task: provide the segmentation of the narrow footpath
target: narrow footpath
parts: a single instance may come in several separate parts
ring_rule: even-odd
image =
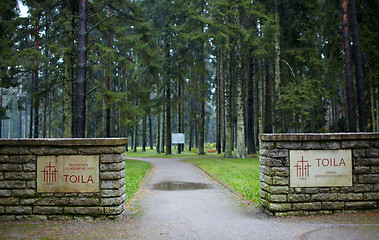
[[[140,195],[131,208],[135,208],[141,212],[134,216],[131,223],[132,227],[130,234],[139,239],[266,239],[379,239],[379,224],[348,224],[326,223],[322,221],[307,220],[307,218],[269,218],[258,209],[246,205],[232,193],[217,183],[190,163],[181,161],[177,159],[145,159],[139,159],[153,163],[153,170],[140,191]]]

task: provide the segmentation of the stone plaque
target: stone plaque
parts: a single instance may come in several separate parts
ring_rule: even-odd
[[[348,186],[352,186],[352,154],[351,150],[290,150],[290,187],[327,187]]]
[[[37,192],[50,192],[59,193],[57,192],[68,193],[99,192],[99,156],[95,155],[68,155],[66,156],[63,155],[59,156],[37,156]]]

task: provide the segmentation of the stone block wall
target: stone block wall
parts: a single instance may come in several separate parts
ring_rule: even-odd
[[[127,139],[119,139],[112,138],[108,139],[18,139],[0,140],[0,220],[51,220],[60,219],[64,220],[79,219],[109,218],[114,219],[122,217],[125,210],[126,187],[125,186],[125,162],[124,155]],[[45,193],[37,192],[37,160],[38,156],[63,156],[72,155],[80,156],[89,155],[95,155],[99,156],[99,192],[79,193],[57,193],[47,192]]]
[[[271,215],[281,216],[292,215],[329,214],[344,211],[367,210],[379,210],[379,133],[341,133],[339,134],[263,134],[259,136],[260,140],[260,156],[261,203],[265,212]],[[290,187],[290,167],[289,152],[292,150],[341,150],[344,149],[351,149],[352,153],[352,187]]]

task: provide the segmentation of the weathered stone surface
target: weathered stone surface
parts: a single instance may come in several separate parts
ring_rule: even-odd
[[[288,197],[288,201],[291,202],[301,202],[310,201],[311,197],[309,194],[289,194]]]
[[[271,176],[272,176],[272,167],[264,166],[265,165],[260,165],[260,172],[266,175]]]
[[[11,190],[7,189],[0,189],[0,197],[10,197],[11,195]]]
[[[288,157],[288,153],[289,153],[288,149],[260,149],[260,153],[262,157],[263,156],[274,158],[279,158]]]
[[[48,220],[48,216],[44,215],[15,215],[15,220],[18,221],[33,221],[35,222],[46,221]]]
[[[366,151],[363,149],[353,149],[352,152],[354,158],[365,158],[366,156]]]
[[[3,163],[8,163],[9,162],[9,158],[8,155],[0,155],[0,164]]]
[[[27,181],[27,188],[34,189],[36,189],[36,180],[31,180]]]
[[[363,199],[366,200],[379,200],[379,192],[370,192],[368,193],[364,193],[363,195]]]
[[[354,190],[354,192],[369,192],[373,191],[373,185],[371,184],[357,184],[353,186]]]
[[[36,214],[52,215],[55,214],[61,214],[63,213],[63,209],[62,207],[50,206],[34,206],[33,209],[33,213]]]
[[[289,168],[287,167],[273,167],[272,170],[272,175],[274,176],[285,177],[289,177]]]
[[[0,171],[22,171],[22,164],[14,164],[8,163],[10,164],[0,164]]]
[[[28,147],[16,146],[3,146],[1,147],[0,148],[0,154],[9,155],[18,155],[29,154],[30,152]]]
[[[69,203],[69,198],[41,198],[43,199],[38,199],[40,200],[36,203],[37,205],[46,206],[64,205],[68,205]]]
[[[274,148],[274,142],[270,142],[262,141],[260,143],[260,147],[266,149],[270,149]]]
[[[15,197],[22,198],[26,198],[35,197],[37,194],[35,190],[31,189],[16,189],[12,190],[12,196]]]
[[[291,204],[289,203],[268,203],[267,207],[266,208],[270,211],[290,211],[291,209]]]
[[[286,177],[280,177],[274,176],[272,179],[272,184],[275,185],[288,185],[289,183],[289,179]]]
[[[336,191],[334,187],[331,192],[336,192],[345,193],[354,192],[354,187],[353,186],[349,187],[341,187],[340,186],[339,191],[337,187]]]
[[[76,214],[93,215],[97,215],[104,214],[104,208],[102,207],[67,207],[64,209],[64,213],[67,214]]]
[[[378,174],[379,172],[379,166],[372,166],[371,169],[371,173],[376,174]]]
[[[23,171],[29,172],[36,171],[36,163],[25,163],[27,164],[23,164]]]
[[[261,191],[262,190],[264,190],[270,192],[270,185],[269,185],[266,183],[261,181],[260,184]]]
[[[118,154],[104,154],[100,156],[100,162],[103,163],[120,163],[124,161],[122,158],[122,155]]]
[[[12,197],[9,197],[5,198],[0,198],[0,205],[18,205],[19,203],[19,199],[17,198]]]
[[[105,189],[101,191],[102,197],[117,197],[122,196],[123,192],[124,194],[126,190],[126,188],[125,184],[122,188],[118,189]]]
[[[302,144],[301,142],[277,142],[276,147],[278,149],[300,149]]]
[[[282,160],[280,159],[273,158],[261,156],[259,158],[260,163],[263,165],[271,167],[280,167],[284,166]]]
[[[366,165],[370,166],[374,165],[375,166],[379,166],[379,158],[359,158],[357,159],[355,164],[357,165],[364,166]]]
[[[78,221],[93,221],[95,218],[91,216],[73,216],[73,220]]]
[[[333,150],[340,149],[341,147],[340,143],[338,142],[324,142],[322,143],[321,144],[321,148],[324,149]]]
[[[0,188],[10,189],[17,188],[26,188],[26,181],[9,180],[8,181],[2,180],[4,181],[0,181]]]
[[[361,183],[379,183],[379,174],[367,174],[365,175],[359,175],[358,178],[358,182]]]
[[[361,193],[339,193],[338,196],[338,200],[343,201],[355,201],[362,200],[363,198],[363,194]]]
[[[5,213],[8,214],[31,214],[32,212],[32,207],[30,206],[6,206],[5,209]]]
[[[366,152],[366,156],[370,158],[379,158],[379,149],[373,148],[369,149],[367,149]]]
[[[287,202],[287,195],[269,195],[268,199],[267,197],[266,199],[272,202]]]
[[[11,155],[9,158],[9,162],[12,163],[35,163],[36,161],[36,156],[32,155]]]
[[[125,170],[121,170],[123,171],[109,172],[110,171],[106,172],[101,172],[100,175],[100,179],[103,180],[117,180],[125,177]]]
[[[74,220],[74,216],[70,215],[50,215],[46,216],[48,220],[53,221],[69,221]]]
[[[118,197],[108,198],[102,198],[101,201],[101,206],[116,206],[120,205],[124,202],[125,198],[122,196]]]
[[[122,214],[125,210],[125,206],[124,204],[116,207],[106,207],[104,208],[105,212],[105,214],[114,215]]]
[[[369,144],[370,145],[368,141],[362,141],[356,140],[354,141],[343,141],[341,144],[341,148],[355,149],[356,148],[369,148]]]
[[[104,172],[109,171],[109,164],[105,164],[103,163],[101,164],[100,165],[100,169],[99,167],[100,172]]]
[[[4,175],[4,180],[31,180],[36,178],[36,173],[34,172],[5,172]]]
[[[303,142],[302,145],[302,147],[298,149],[301,149],[308,150],[312,149],[316,150],[321,149],[321,145],[320,142],[310,141],[306,141],[308,142]]]
[[[314,201],[336,201],[338,198],[338,194],[336,193],[317,193],[319,194],[314,194],[311,196],[311,200]]]
[[[375,148],[379,148],[379,140],[375,140],[371,141],[371,147]]]
[[[365,174],[370,173],[370,167],[368,166],[353,166],[353,174]]]
[[[41,146],[39,147],[35,147],[30,149],[30,151],[31,153],[39,156],[48,155],[76,155],[78,152],[79,151],[75,148],[63,148],[47,146]]]
[[[81,206],[94,206],[99,205],[100,200],[96,198],[70,198],[70,205]]]
[[[125,169],[125,165],[126,165],[125,161],[120,162],[122,163],[113,163],[108,165],[109,167],[109,171],[119,171]]]
[[[272,185],[273,181],[273,177],[268,176],[261,173],[260,175],[260,179],[261,181],[266,183],[270,185]]]
[[[120,188],[125,185],[125,179],[121,178],[123,179],[110,181],[106,180],[101,182],[101,189],[116,189]]]
[[[16,220],[15,215],[0,215],[0,221],[15,221]]]
[[[346,202],[345,204],[345,208],[348,209],[373,209],[377,207],[377,206],[376,202],[372,201],[371,202],[367,201],[365,202]]]
[[[320,210],[321,208],[321,202],[308,202],[306,203],[293,203],[292,206],[292,210]]]
[[[322,202],[322,209],[333,209],[331,210],[338,209],[343,209],[345,204],[344,202]]]
[[[301,193],[312,194],[318,193],[320,192],[320,188],[300,188],[301,192]]]
[[[268,189],[270,189],[272,194],[284,194],[288,193],[288,188],[289,190],[288,186],[270,186],[270,188]]]
[[[38,198],[27,198],[25,199],[20,199],[20,204],[23,205],[34,205],[38,200]]]
[[[78,149],[78,153],[81,154],[120,154],[124,152],[125,152],[125,146],[121,146],[107,147],[99,146],[97,147],[82,147]]]

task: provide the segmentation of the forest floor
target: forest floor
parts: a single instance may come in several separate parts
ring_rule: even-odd
[[[36,222],[27,221],[13,222],[1,222],[0,227],[0,239],[6,239],[345,239],[379,239],[379,212],[348,214],[338,214],[330,216],[293,217],[284,218],[269,217],[254,205],[250,205],[213,179],[190,163],[176,158],[136,158],[151,163],[153,167],[141,188],[130,202],[127,208],[127,217],[121,220],[113,221],[109,220],[81,221],[58,221]]]

